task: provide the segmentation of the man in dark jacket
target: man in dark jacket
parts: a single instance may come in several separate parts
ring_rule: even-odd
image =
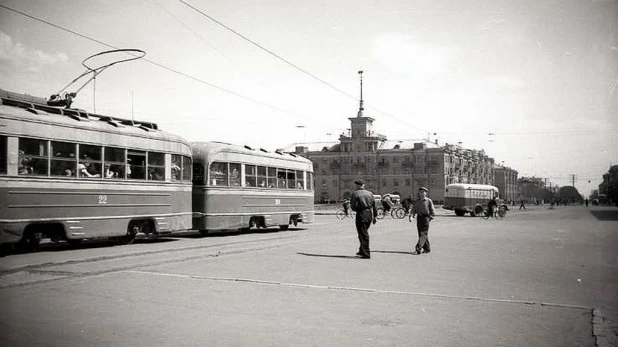
[[[428,237],[429,225],[435,214],[434,204],[431,199],[427,197],[428,189],[424,187],[420,187],[418,193],[418,199],[414,202],[413,211],[416,216],[418,235],[419,239],[415,247],[415,251],[411,254],[418,255],[422,253],[428,253],[431,251]]]
[[[364,182],[360,179],[355,181],[357,189],[351,196],[350,201],[351,209],[356,212],[356,218],[355,223],[360,244],[359,250],[356,255],[360,258],[365,259],[370,259],[369,235],[368,230],[372,222],[376,223],[377,210],[373,193],[365,189],[364,188]]]

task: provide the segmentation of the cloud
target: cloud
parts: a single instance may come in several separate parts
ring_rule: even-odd
[[[482,82],[482,86],[486,89],[502,91],[519,91],[527,89],[529,87],[527,83],[523,80],[515,76],[502,75],[500,76],[493,76],[485,78]]]
[[[41,50],[27,47],[21,43],[17,42],[13,42],[12,38],[4,32],[0,30],[0,62],[11,66],[14,68],[24,72],[37,72],[44,68],[46,68],[59,64],[66,64],[69,60],[67,54],[60,52],[48,53]]]
[[[446,73],[450,68],[454,53],[453,49],[442,47],[416,44],[412,38],[401,34],[387,34],[379,37],[373,42],[373,54],[383,65],[395,72],[414,75],[421,74],[428,75],[442,74]]]

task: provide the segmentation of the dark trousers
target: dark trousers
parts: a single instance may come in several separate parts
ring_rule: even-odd
[[[366,210],[362,212],[357,213],[355,223],[357,231],[360,244],[359,251],[360,256],[370,256],[369,236],[368,231],[372,221],[372,214],[370,210]]]
[[[430,252],[430,243],[428,239],[428,235],[430,220],[430,216],[417,216],[417,225],[418,235],[419,239],[414,249],[419,253],[423,250],[426,252]]]

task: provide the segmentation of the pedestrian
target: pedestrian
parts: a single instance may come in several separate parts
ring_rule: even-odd
[[[589,199],[586,198],[584,201],[585,202],[585,206],[588,207],[589,205]]]
[[[523,209],[521,208],[526,209],[526,207],[524,203],[524,201],[522,198],[519,208],[519,210]]]
[[[428,234],[430,222],[435,216],[435,212],[434,205],[431,199],[427,197],[428,192],[428,188],[422,187],[418,191],[418,198],[414,203],[413,212],[416,216],[418,235],[419,239],[415,247],[415,251],[411,254],[415,255],[419,255],[422,253],[430,253],[431,250],[428,238]]]
[[[364,188],[364,182],[360,179],[354,181],[357,189],[352,195],[350,199],[350,206],[352,210],[356,212],[355,224],[357,231],[360,244],[359,251],[356,253],[357,257],[364,259],[370,259],[370,251],[368,230],[372,223],[376,223],[377,210],[373,193]]]

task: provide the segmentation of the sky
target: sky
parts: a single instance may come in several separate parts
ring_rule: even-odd
[[[391,140],[426,139],[484,151],[498,163],[516,169],[520,176],[537,176],[560,186],[570,185],[575,174],[575,187],[584,195],[597,187],[610,165],[618,164],[618,0],[443,0],[255,0],[251,1],[195,0],[0,0],[0,89],[44,97],[59,92],[86,70],[81,61],[94,54],[118,48],[142,49],[147,55],[142,59],[110,66],[79,92],[72,107],[113,116],[155,122],[162,130],[179,135],[190,141],[222,141],[274,150],[296,143],[336,141],[357,114],[360,96],[359,71],[363,70],[364,115],[374,118],[374,130]],[[128,57],[122,52],[92,58],[91,68]],[[86,80],[79,80],[66,91],[78,90]]]

